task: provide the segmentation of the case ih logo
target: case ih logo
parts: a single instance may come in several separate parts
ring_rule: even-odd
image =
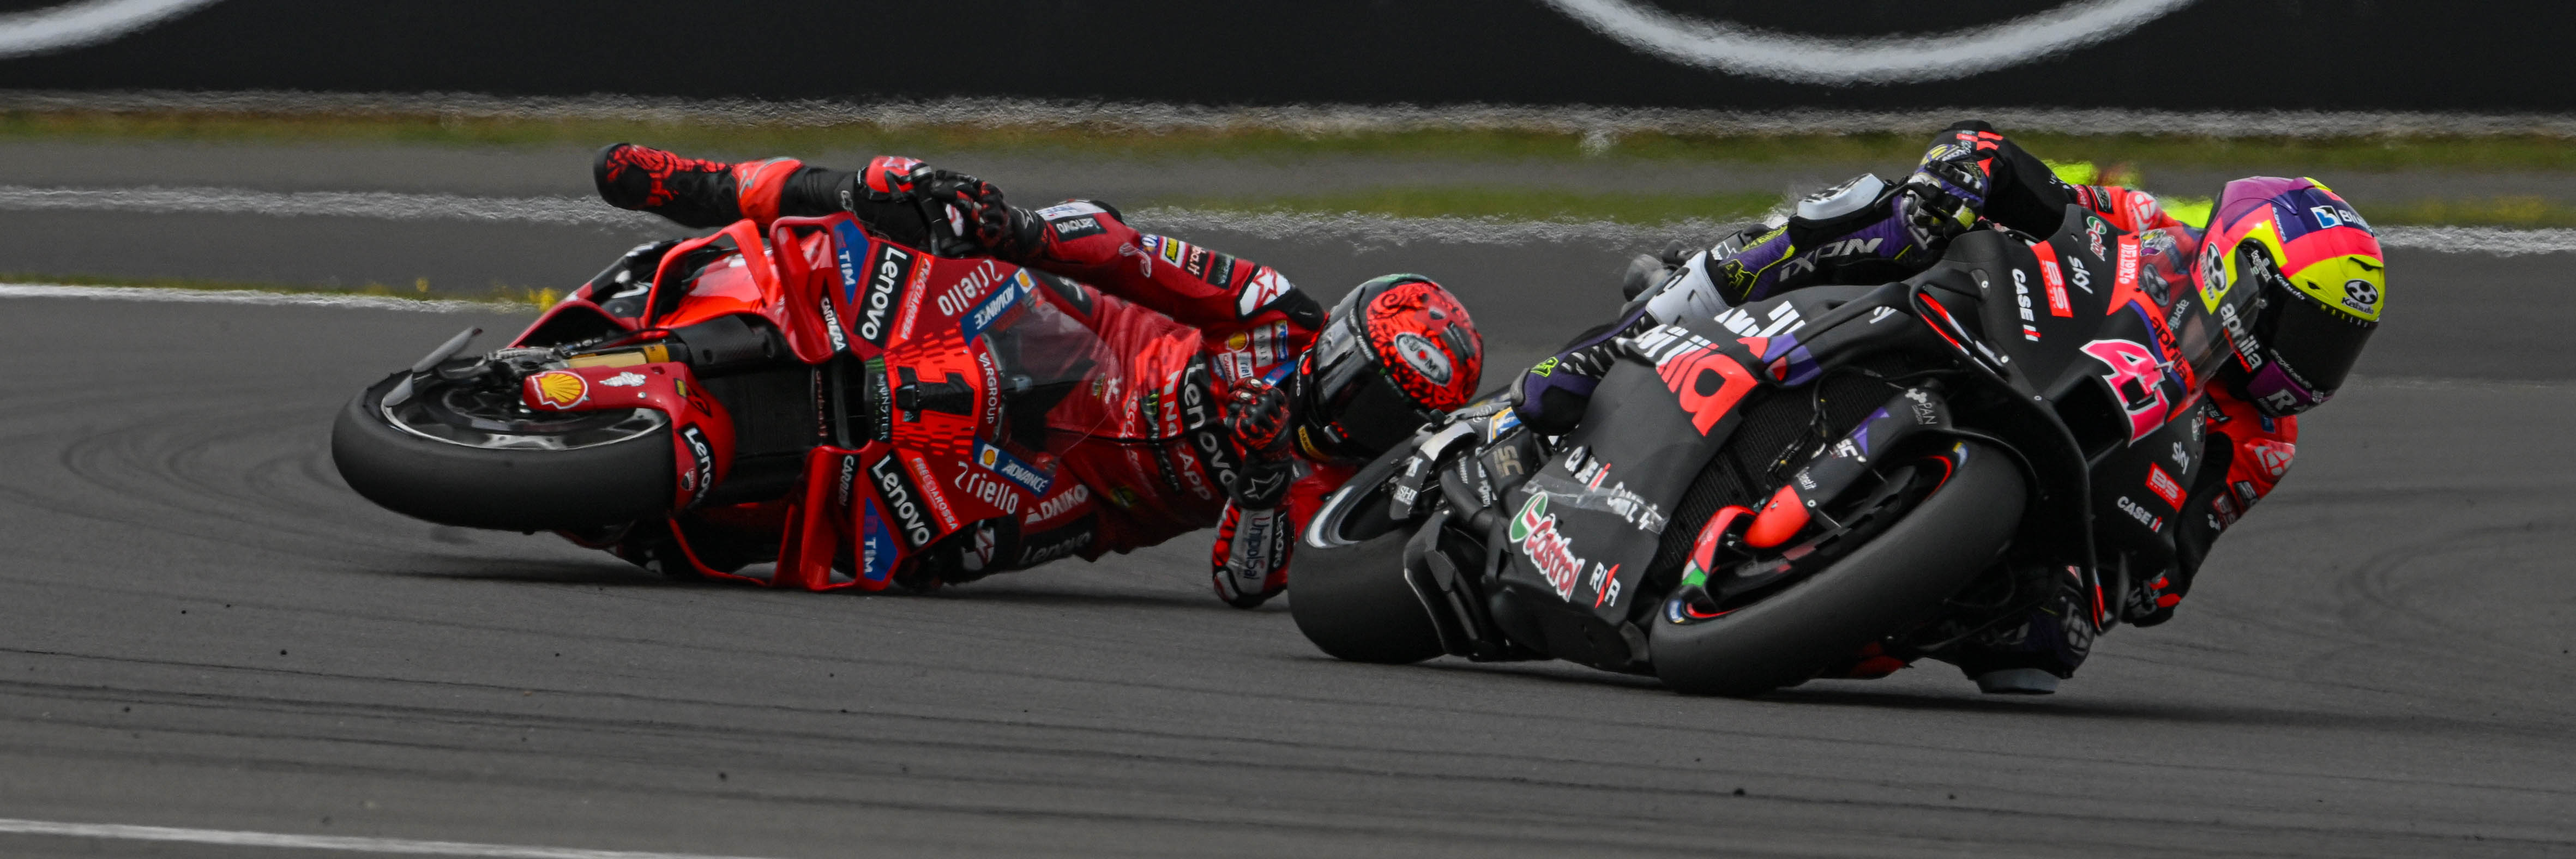
[[[910,548],[917,549],[930,542],[934,533],[920,505],[920,494],[904,476],[895,456],[888,455],[867,468],[869,474],[890,512],[894,517]]]

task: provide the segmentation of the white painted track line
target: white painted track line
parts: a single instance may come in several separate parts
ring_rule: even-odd
[[[480,197],[382,192],[274,192],[212,187],[58,188],[0,185],[0,210],[37,211],[55,210],[357,218],[401,221],[436,220],[533,223],[588,227],[670,228],[656,216],[616,209],[588,197]],[[1652,248],[1674,239],[1712,241],[1732,224],[1699,218],[1644,226],[1610,221],[1519,220],[1489,217],[1399,217],[1361,213],[1262,213],[1168,207],[1132,209],[1130,221],[1141,228],[1185,234],[1222,230],[1282,240],[1335,240],[1369,247],[1416,244],[1517,245],[1531,242],[1590,243]],[[2576,252],[2576,230],[2391,226],[2379,230],[2386,247],[2500,255]]]
[[[0,298],[61,298],[186,303],[324,307],[432,312],[469,312],[504,313],[534,309],[526,305],[449,300],[417,300],[391,297],[317,293],[294,293],[273,291],[0,283]]]
[[[130,841],[169,842],[225,846],[325,850],[384,854],[478,857],[497,859],[754,859],[750,857],[681,853],[626,851],[345,836],[328,836],[206,829],[46,821],[0,818],[0,834],[47,836]]]

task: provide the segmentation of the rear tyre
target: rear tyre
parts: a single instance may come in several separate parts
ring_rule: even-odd
[[[1402,567],[1406,533],[1398,531],[1347,547],[1322,549],[1307,545],[1298,546],[1289,580],[1291,612],[1301,632],[1323,652],[1347,661],[1387,664],[1409,664],[1444,654],[1432,617],[1406,580]]]
[[[1670,688],[1688,694],[1748,695],[1801,683],[1834,664],[1847,660],[1869,643],[1923,621],[1995,559],[2013,535],[2028,497],[2025,482],[2015,463],[1995,447],[1968,442],[1966,458],[1948,478],[1886,530],[1837,563],[1758,601],[1713,619],[1680,625],[1660,617],[1653,625],[1651,648],[1656,675]]]
[[[332,452],[336,467],[353,491],[387,509],[431,522],[462,527],[519,531],[596,529],[663,515],[671,505],[676,469],[673,435],[666,415],[647,409],[570,413],[540,416],[517,414],[494,392],[471,390],[424,373],[413,393],[388,410],[384,401],[410,373],[398,373],[368,388],[341,410],[333,427]]]

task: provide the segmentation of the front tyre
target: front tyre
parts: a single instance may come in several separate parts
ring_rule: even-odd
[[[669,417],[651,409],[535,414],[516,408],[515,393],[446,381],[436,374],[397,373],[365,390],[340,411],[333,428],[332,459],[347,484],[361,496],[395,512],[436,523],[462,527],[518,531],[598,529],[665,514],[671,505],[676,469]],[[416,382],[406,395],[398,394],[406,377]]]
[[[1869,643],[1923,621],[1993,561],[2014,535],[2027,499],[2026,483],[2016,464],[1997,448],[1969,441],[1956,468],[1886,529],[1830,566],[1751,603],[1709,619],[1675,623],[1669,615],[1655,620],[1650,645],[1656,675],[1670,688],[1688,694],[1748,695],[1802,682],[1834,664],[1848,659]]]
[[[1405,535],[1398,531],[1362,543],[1329,549],[1299,546],[1289,579],[1291,612],[1301,632],[1323,652],[1348,661],[1387,664],[1410,664],[1444,654],[1432,616],[1407,582],[1403,567]]]

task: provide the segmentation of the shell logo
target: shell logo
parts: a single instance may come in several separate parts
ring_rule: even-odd
[[[586,401],[588,392],[588,382],[580,375],[564,371],[548,371],[529,378],[528,385],[537,405],[558,410],[567,409]]]

